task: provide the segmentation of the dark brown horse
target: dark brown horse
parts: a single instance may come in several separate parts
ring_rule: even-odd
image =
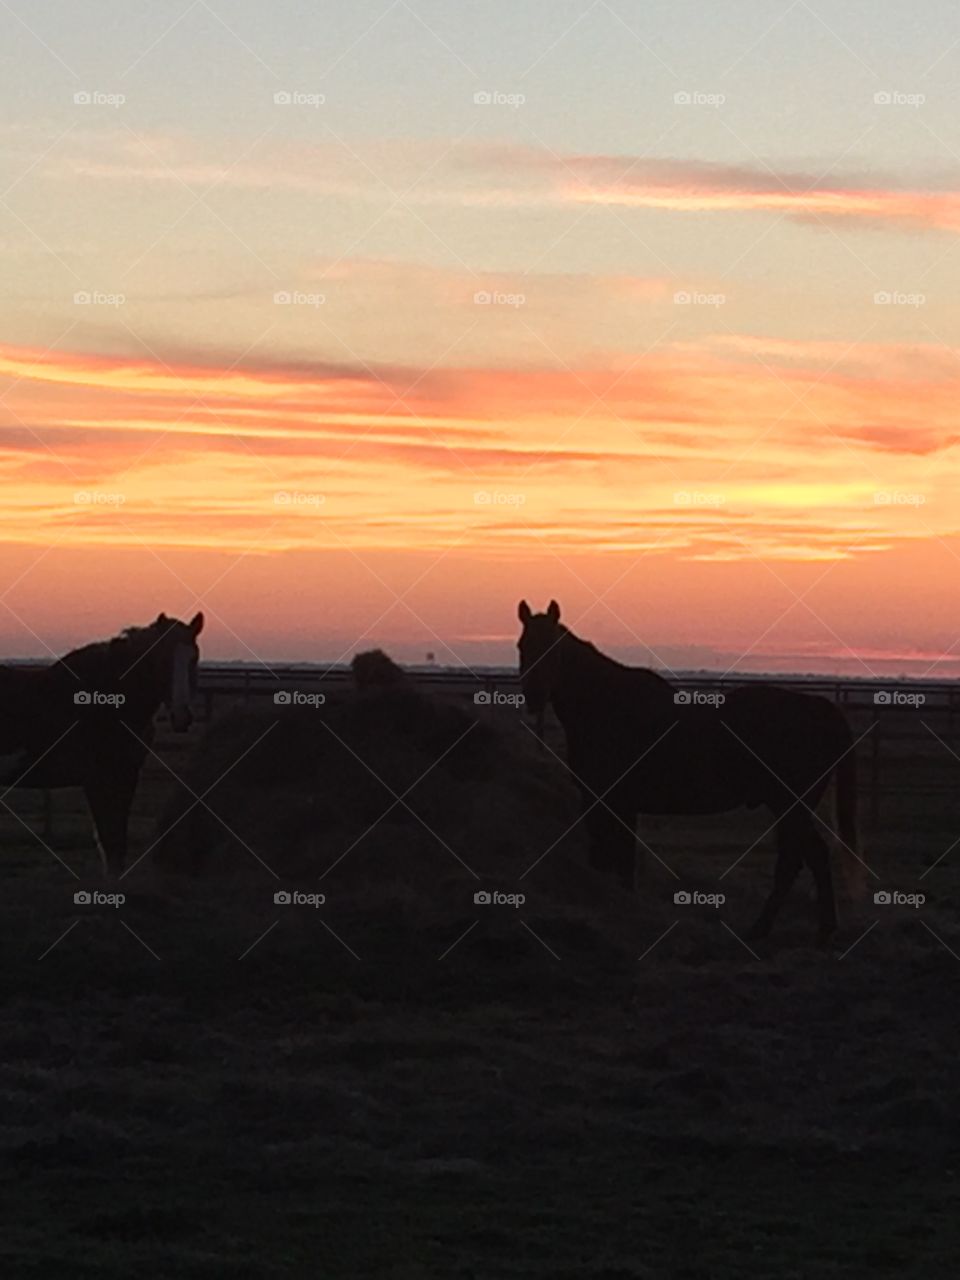
[[[766,806],[775,820],[778,850],[774,889],[748,937],[765,938],[804,861],[810,867],[817,889],[818,940],[825,943],[836,930],[836,909],[828,849],[814,813],[833,775],[836,779],[837,827],[852,890],[859,888],[862,865],[856,853],[856,776],[853,738],[840,709],[824,698],[759,683],[731,690],[721,703],[701,703],[650,670],[628,667],[606,656],[561,625],[559,605],[552,601],[545,613],[534,615],[525,601],[520,603],[520,673],[528,712],[537,717],[551,703],[566,735],[569,765],[582,792],[593,866],[615,872],[628,889],[634,884],[635,822],[638,814],[714,814],[743,806]]]
[[[0,786],[51,788],[82,786],[93,818],[98,846],[108,875],[119,875],[126,857],[128,817],[139,773],[153,737],[153,717],[161,705],[166,705],[174,731],[185,732],[193,721],[189,702],[195,689],[198,652],[197,639],[204,622],[200,612],[187,624],[160,614],[151,626],[126,629],[120,636],[72,651],[48,667],[33,670],[0,665]]]

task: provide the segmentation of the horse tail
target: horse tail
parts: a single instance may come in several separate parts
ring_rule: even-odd
[[[866,889],[865,867],[858,850],[858,831],[857,810],[858,792],[856,752],[848,726],[844,725],[844,751],[835,768],[835,798],[837,829],[841,844],[841,851],[844,879],[850,896],[854,901],[862,899]]]

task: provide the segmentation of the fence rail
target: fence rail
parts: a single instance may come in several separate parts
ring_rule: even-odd
[[[863,679],[824,677],[735,675],[730,677],[693,673],[670,680],[677,689],[692,696],[717,693],[760,681],[831,699],[846,712],[857,735],[864,734],[861,749],[861,788],[867,792],[871,827],[880,826],[882,800],[898,795],[941,797],[960,793],[960,742],[956,741],[960,718],[960,682],[951,680]],[[211,717],[218,699],[240,699],[244,703],[285,690],[308,692],[349,688],[352,678],[348,666],[326,668],[296,664],[238,668],[229,664],[205,664],[200,667],[198,685],[206,716]],[[520,685],[516,669],[484,670],[407,669],[408,675],[425,691],[467,696],[482,692],[518,692]],[[942,769],[903,768],[903,753],[912,749],[918,761],[925,755],[947,767],[949,777],[944,778]]]

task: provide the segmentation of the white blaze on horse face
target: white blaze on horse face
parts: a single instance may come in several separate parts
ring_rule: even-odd
[[[178,644],[174,650],[171,684],[171,704],[169,708],[171,723],[175,730],[186,730],[192,722],[192,715],[190,695],[190,673],[194,649],[192,645]]]

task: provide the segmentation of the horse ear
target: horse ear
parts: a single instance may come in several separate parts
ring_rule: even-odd
[[[157,617],[154,626],[161,626],[165,625],[168,621],[167,617],[163,611]]]
[[[547,610],[547,615],[551,622],[555,624],[559,622],[560,616],[560,606],[555,600],[551,600]]]
[[[189,625],[192,633],[194,637],[198,636],[202,630],[204,625],[204,616],[202,612],[198,612],[193,618]]]
[[[532,616],[532,612],[526,600],[521,600],[518,609],[518,616],[520,621],[525,625],[527,624]]]

